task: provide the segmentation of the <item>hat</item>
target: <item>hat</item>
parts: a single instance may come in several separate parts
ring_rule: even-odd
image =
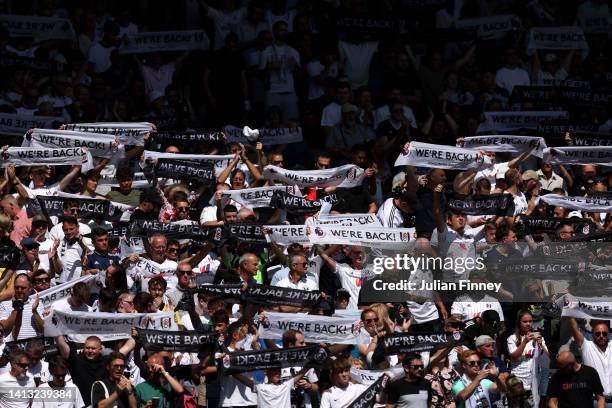
[[[354,113],[359,111],[359,109],[355,105],[348,103],[346,103],[342,105],[341,112],[344,113]]]
[[[533,170],[526,170],[522,175],[522,179],[523,181],[534,180],[539,180],[539,178],[537,172]]]
[[[575,210],[570,212],[569,211],[568,218],[583,218],[583,217],[580,211]]]
[[[488,344],[495,343],[494,339],[491,337],[487,335],[479,335],[475,340],[475,347],[479,347]]]
[[[46,217],[42,215],[37,215],[32,218],[32,224],[40,222],[43,222],[47,224],[49,223]]]
[[[336,298],[345,297],[350,298],[351,296],[349,292],[346,289],[342,288],[341,288],[336,291],[335,296]]]
[[[543,62],[547,63],[556,62],[557,60],[557,55],[553,53],[549,53],[545,55],[543,59]]]
[[[30,237],[26,237],[21,240],[20,245],[23,248],[30,247],[34,246],[39,247],[40,245],[36,240]]]

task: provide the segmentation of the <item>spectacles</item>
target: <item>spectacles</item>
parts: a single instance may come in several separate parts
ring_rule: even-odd
[[[125,365],[114,365],[110,368],[116,369],[120,369],[121,370],[125,369]]]
[[[478,366],[481,364],[481,360],[471,360],[473,361],[469,361],[468,360],[467,365],[471,367]]]
[[[283,161],[272,161],[272,164],[276,165],[283,164]]]
[[[79,208],[77,207],[73,208],[68,209],[68,211],[72,213],[77,213],[79,210]]]
[[[16,362],[18,363],[14,363],[18,366],[22,368],[27,368],[29,365],[29,363],[22,363]]]
[[[177,211],[188,211],[189,209],[189,207],[176,207]]]
[[[599,332],[595,332],[593,333],[594,337],[607,337],[609,333],[610,332],[605,332],[601,331]]]
[[[177,275],[182,276],[180,275],[190,274],[188,275],[192,274],[192,271],[180,270],[178,270],[176,271]]]
[[[379,320],[378,318],[374,318],[372,319],[365,319],[366,324],[367,323],[378,322]]]

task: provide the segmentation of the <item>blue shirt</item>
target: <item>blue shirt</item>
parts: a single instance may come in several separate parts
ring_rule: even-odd
[[[115,255],[101,254],[95,251],[88,256],[87,269],[91,269],[106,270],[110,265],[119,264],[121,259]]]

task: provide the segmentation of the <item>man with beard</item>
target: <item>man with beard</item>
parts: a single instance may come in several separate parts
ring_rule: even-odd
[[[387,393],[388,395],[386,408],[392,408],[396,407],[403,408],[427,408],[429,399],[428,384],[424,379],[424,363],[419,354],[410,354],[404,357],[402,362],[405,374],[405,377],[397,380],[390,383]]]
[[[145,382],[138,384],[135,389],[138,406],[144,406],[148,408],[170,408],[172,403],[177,395],[184,392],[183,386],[165,370],[163,359],[158,355],[153,355],[147,360],[148,378]],[[158,404],[154,407],[153,400],[157,400]]]
[[[10,367],[10,371],[0,375],[0,406],[8,408],[29,408],[33,402],[26,398],[19,398],[15,396],[21,391],[25,392],[28,389],[34,389],[36,385],[32,377],[28,376],[27,372],[30,361],[26,353],[21,350],[15,350],[9,355]]]
[[[526,212],[528,208],[528,203],[524,193],[520,190],[523,182],[521,174],[519,170],[512,168],[507,170],[504,177],[506,185],[505,193],[510,193],[513,197],[515,208],[514,217],[508,217],[508,221],[511,226],[514,223],[515,217]]]
[[[378,210],[377,215],[383,227],[388,228],[402,228],[405,224],[406,216],[415,215],[417,211],[421,209],[420,202],[418,198],[413,194],[406,191],[399,191],[394,196],[386,200]],[[433,225],[430,230],[433,230]]]
[[[571,317],[564,317],[570,326],[574,340],[581,351],[584,364],[593,368],[597,371],[603,387],[606,403],[606,407],[612,407],[612,340],[609,335],[610,330],[608,321],[603,321],[591,320],[593,340],[586,339],[579,327],[575,318]]]

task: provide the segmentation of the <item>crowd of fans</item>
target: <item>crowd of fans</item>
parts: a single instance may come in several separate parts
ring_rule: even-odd
[[[395,165],[396,157],[413,142],[462,147],[465,137],[477,135],[485,112],[567,111],[567,119],[509,132],[518,135],[542,136],[549,146],[573,146],[583,130],[608,145],[612,122],[609,98],[612,80],[609,1],[603,0],[385,0],[223,0],[122,2],[118,1],[25,0],[0,2],[0,14],[68,18],[76,34],[73,40],[42,40],[12,35],[10,25],[0,31],[0,115],[55,117],[53,124],[109,122],[146,122],[153,125],[142,146],[124,146],[111,158],[96,158],[92,166],[5,166],[0,182],[0,245],[21,252],[16,265],[3,265],[0,281],[0,329],[4,338],[0,385],[0,407],[151,408],[192,407],[349,407],[371,387],[362,374],[388,378],[367,404],[390,407],[612,407],[612,348],[609,321],[560,316],[558,299],[570,290],[564,279],[504,275],[502,291],[448,294],[430,290],[397,301],[384,292],[372,292],[373,258],[407,253],[414,257],[482,258],[488,271],[525,258],[547,261],[546,245],[592,236],[604,237],[587,262],[605,271],[610,265],[607,245],[612,229],[612,212],[586,212],[541,201],[544,194],[606,197],[612,181],[609,164],[552,165],[531,150],[515,153],[486,151],[490,167],[462,171]],[[245,242],[240,236],[201,240],[153,231],[140,242],[116,231],[139,220],[201,227],[204,231],[241,224],[307,226],[308,236],[325,214],[372,214],[386,231],[407,227],[411,244],[399,252],[354,245],[275,242],[268,228],[261,228],[268,243]],[[134,327],[131,337],[109,342],[91,335],[82,343],[70,341],[69,333],[44,337],[54,311],[127,314],[175,312],[173,326],[182,331],[214,331],[217,341],[207,349],[181,352],[147,350]],[[288,321],[305,314],[327,317],[354,316],[358,344],[323,344],[329,358],[317,365],[310,362],[233,374],[223,370],[224,359],[236,352],[298,348],[312,344],[301,330],[288,329],[279,341],[261,338],[259,328],[269,311],[286,313]],[[338,197],[330,209],[300,215],[271,205],[251,207],[222,192],[283,185],[263,168],[322,171],[352,164],[363,170],[363,183],[355,187],[299,185],[302,195],[310,201]],[[210,180],[155,177],[155,162],[143,160],[144,150],[179,154],[232,155]],[[120,51],[127,37],[140,31],[204,30],[210,40],[210,49],[129,54]],[[225,141],[158,142],[156,132],[197,133],[222,130],[227,126],[300,130],[303,141],[282,145],[263,138],[244,143]],[[205,285],[242,284],[242,292],[259,284],[322,293],[313,307],[254,303],[247,295],[233,300],[212,291],[196,291]],[[568,27],[581,27],[589,48],[526,51],[531,27]],[[380,343],[393,333],[453,333],[458,341],[418,352],[406,351],[375,358]],[[472,215],[446,208],[450,197],[484,197],[494,194],[510,194],[512,211],[503,215]],[[486,282],[493,278],[474,268],[408,270],[413,277]],[[514,15],[511,27],[483,37],[479,30],[459,29],[463,20]],[[106,219],[84,216],[80,198],[108,200],[121,206],[121,218]],[[74,390],[74,397],[54,400],[16,398],[12,391],[44,388]],[[35,294],[91,274],[94,278],[71,286],[69,295],[47,306]],[[51,217],[36,197],[55,197],[64,192],[62,215]],[[562,90],[573,86],[605,97],[585,102],[561,97]],[[527,218],[558,219],[552,230],[523,229]],[[4,152],[31,136],[0,135]],[[546,89],[544,98],[529,98],[528,89]],[[586,232],[575,227],[580,219],[593,228]]]

